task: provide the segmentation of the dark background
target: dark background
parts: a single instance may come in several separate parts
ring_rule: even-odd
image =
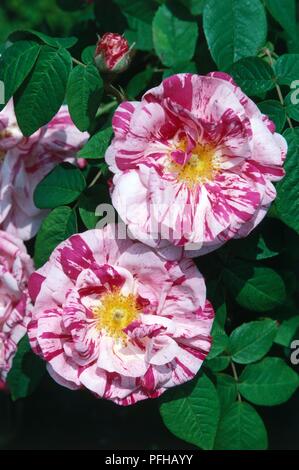
[[[187,450],[196,448],[176,438],[166,429],[159,415],[159,404],[161,399],[147,400],[131,407],[120,407],[107,401],[95,399],[90,393],[83,391],[70,391],[59,386],[46,375],[39,387],[32,396],[13,404],[3,392],[0,396],[0,448],[10,450],[21,449],[48,450],[66,449],[85,450],[136,450],[140,449],[149,450]],[[299,449],[298,434],[299,412],[299,395],[295,394],[285,405],[273,407],[258,407],[258,411],[263,418],[269,435],[269,449],[286,450]]]

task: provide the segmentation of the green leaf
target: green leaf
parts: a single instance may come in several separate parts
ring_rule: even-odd
[[[19,41],[5,50],[2,55],[0,61],[0,80],[4,82],[5,86],[5,103],[7,103],[24,81],[32,69],[40,51],[40,46],[36,43],[32,41]]]
[[[53,210],[43,222],[37,236],[35,246],[35,253],[34,260],[37,269],[45,264],[53,251],[60,243],[68,238],[72,235],[78,232],[76,213],[70,208],[66,206],[62,206]]]
[[[297,85],[297,89],[292,91],[286,96],[285,101],[285,106],[286,114],[292,119],[298,122],[299,122],[299,89]],[[298,84],[299,86],[299,81]]]
[[[215,442],[215,449],[220,450],[263,450],[267,448],[267,433],[263,421],[253,407],[246,403],[241,402],[237,402],[229,407],[221,419],[219,425]]]
[[[267,8],[275,20],[281,25],[283,29],[293,37],[296,38],[296,4],[295,0],[265,0]]]
[[[274,342],[282,346],[286,347],[290,347],[290,345],[295,336],[299,329],[299,315],[296,315],[282,322],[278,329],[277,334],[274,340]]]
[[[159,8],[154,18],[153,25],[153,39],[156,52],[164,65],[171,67],[181,63],[187,62],[192,59],[194,54],[198,35],[198,27],[196,22],[182,20],[176,17],[166,5],[159,6]]]
[[[150,22],[153,16],[156,7],[155,3],[151,0],[143,1],[145,0],[114,0],[115,3],[121,8],[122,12],[128,15],[143,21],[146,22]]]
[[[297,373],[287,365],[281,358],[271,357],[267,357],[258,363],[246,366],[241,375],[239,381],[239,390],[245,399],[257,405],[270,406],[278,405],[287,401],[293,394],[299,386],[299,377]]]
[[[36,388],[40,382],[45,372],[45,365],[43,361],[31,351],[27,335],[22,338],[18,345],[17,352],[13,360],[13,364],[7,378],[7,382],[13,401],[29,396]]]
[[[204,31],[212,57],[220,69],[225,69],[233,63],[244,57],[255,56],[260,48],[264,45],[267,35],[267,22],[264,8],[260,0],[251,0],[248,2],[237,0],[207,0],[204,7],[203,16],[203,21]]]
[[[241,306],[250,310],[261,312],[270,310],[281,305],[285,299],[286,293],[284,282],[280,275],[273,269],[266,267],[259,266],[241,261],[231,261],[228,267],[226,266],[223,279],[227,287],[230,291],[232,295]]]
[[[92,159],[96,159],[103,158],[113,134],[113,130],[112,127],[108,127],[108,128],[101,130],[97,133],[91,137],[84,147],[78,152],[78,157],[81,158]]]
[[[291,86],[292,82],[298,80],[299,74],[299,54],[285,54],[280,56],[274,65],[274,69],[277,77],[278,83],[281,85],[286,85]]]
[[[191,14],[195,16],[200,15],[203,13],[204,4],[206,0],[181,0],[181,3],[185,6],[190,10]]]
[[[64,38],[64,37],[59,38],[55,37],[51,37],[41,32],[29,29],[30,30],[21,30],[15,31],[9,36],[9,40],[13,42],[18,41],[24,39],[39,39],[45,44],[57,48],[65,48],[67,49],[73,47],[79,40],[75,37]]]
[[[217,391],[222,413],[228,409],[237,398],[237,388],[235,380],[233,377],[227,374],[222,373],[216,375],[217,384],[216,382]]]
[[[213,340],[212,342],[212,346],[207,358],[209,360],[214,358],[220,354],[227,348],[228,344],[228,337],[224,331],[220,328],[218,327],[217,323],[213,323],[212,336]]]
[[[221,354],[211,359],[206,359],[205,365],[212,371],[215,372],[219,372],[225,370],[229,365],[231,360],[230,356],[229,356],[225,354]]]
[[[206,450],[213,448],[214,441],[216,433],[220,409],[219,402],[216,390],[212,382],[205,374],[184,386],[173,389],[168,392],[160,408],[160,412],[164,423],[169,430],[176,436],[188,442],[196,445]]]
[[[163,74],[163,79],[164,79],[172,75],[179,73],[197,73],[197,67],[195,63],[193,62],[186,62],[182,64],[178,64],[173,67],[169,69],[166,69]]]
[[[294,129],[287,129],[283,134],[287,141],[288,145],[288,152],[284,167],[286,174],[284,178],[276,185],[277,193],[277,197],[275,203],[275,210],[278,217],[287,225],[292,228],[299,234],[299,196],[298,192],[299,178],[299,167],[298,163],[299,157],[299,127]]]
[[[103,82],[95,65],[90,64],[86,66],[76,66],[70,74],[67,89],[67,100],[71,117],[76,126],[83,132],[89,130],[94,120],[101,101],[103,89]]]
[[[43,46],[32,70],[15,95],[15,109],[18,123],[21,130],[25,136],[29,136],[41,127],[49,122],[57,113],[64,100],[68,77],[71,70],[71,55],[64,49],[54,49],[48,46]]]
[[[41,209],[51,209],[62,205],[66,205],[76,200],[84,190],[86,186],[86,182],[83,173],[76,167],[68,163],[63,163],[58,165],[38,184],[34,192],[34,202],[36,206]]]
[[[279,101],[275,100],[268,100],[262,102],[258,104],[258,106],[262,113],[268,116],[275,124],[276,128],[276,132],[280,133],[283,129],[285,125],[286,121],[286,112],[284,107]]]
[[[257,57],[247,57],[249,58],[242,59],[235,63],[229,68],[228,73],[231,74],[236,82],[247,95],[257,95],[265,93],[275,87],[274,73],[271,67],[263,60]]]
[[[144,21],[139,19],[132,16],[126,15],[129,25],[131,29],[125,31],[125,36],[131,46],[134,42],[134,48],[143,51],[150,51],[153,49],[152,26],[152,21],[153,17],[148,21]]]
[[[94,229],[101,218],[100,216],[96,215],[96,209],[100,204],[105,203],[109,201],[107,191],[107,185],[98,184],[84,191],[79,200],[79,212],[82,220],[87,229]]]
[[[150,82],[153,76],[154,72],[152,68],[150,67],[149,67],[137,74],[129,81],[127,88],[127,95],[131,98],[135,98],[139,96],[143,90],[145,90]]]
[[[87,65],[92,64],[94,63],[94,59],[95,51],[96,47],[93,45],[89,46],[87,46],[83,51],[81,57],[83,62]]]
[[[244,323],[233,331],[229,337],[230,345],[230,351],[234,362],[241,364],[247,364],[259,360],[270,350],[277,332],[277,324],[274,320],[268,319],[260,321],[253,321],[248,323]]]

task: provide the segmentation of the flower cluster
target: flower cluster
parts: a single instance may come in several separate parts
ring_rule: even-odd
[[[166,390],[193,378],[209,352],[214,311],[206,296],[205,281],[190,257],[201,255],[217,248],[230,239],[246,236],[263,218],[276,195],[273,183],[285,175],[282,166],[287,150],[285,138],[275,132],[275,126],[240,89],[226,73],[212,73],[206,76],[179,74],[166,79],[161,85],[146,92],[140,102],[122,102],[113,116],[114,137],[104,157],[114,175],[111,190],[112,202],[134,239],[119,237],[119,225],[113,225],[74,235],[56,247],[47,263],[33,274],[33,264],[22,241],[34,238],[47,212],[36,209],[33,200],[33,192],[39,182],[56,164],[66,161],[75,162],[75,154],[87,139],[87,134],[77,131],[64,105],[49,124],[29,138],[23,136],[17,124],[11,101],[0,115],[0,389],[4,383],[19,341],[27,331],[33,351],[46,361],[49,373],[58,383],[71,389],[88,388],[95,396],[111,400],[120,405],[128,405],[144,399],[158,397]],[[94,60],[102,72],[121,72],[128,66],[132,52],[123,36],[107,33],[98,41]]]

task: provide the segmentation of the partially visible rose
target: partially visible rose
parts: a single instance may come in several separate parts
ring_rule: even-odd
[[[118,34],[114,33],[105,33],[98,41],[96,48],[95,57],[95,62],[99,70],[103,73],[107,72],[120,73],[125,71],[130,65],[133,53],[133,46],[129,47],[128,41],[122,36]]]
[[[33,264],[22,241],[5,232],[0,231],[0,389],[4,388],[6,377],[12,365],[13,359],[16,352],[18,343],[22,339],[26,332],[28,323],[30,319],[32,305],[31,305],[28,292],[28,281],[29,277],[33,271]]]
[[[65,161],[76,163],[81,169],[85,162],[81,159],[76,160],[75,155],[88,139],[88,134],[80,132],[72,122],[66,106],[62,106],[58,113],[48,125],[40,129],[28,138],[23,136],[17,124],[12,101],[10,101],[6,107],[0,114],[0,228],[13,234],[23,240],[27,240],[35,236],[43,219],[47,215],[47,211],[36,208],[33,201],[33,194],[37,185],[56,165]]]

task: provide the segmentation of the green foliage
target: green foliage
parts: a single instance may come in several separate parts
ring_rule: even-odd
[[[67,38],[57,38],[51,37],[45,34],[38,31],[30,30],[31,29],[22,31],[23,30],[13,32],[9,37],[9,40],[13,42],[27,39],[38,40],[43,43],[52,47],[58,48],[62,47],[67,49],[73,47],[77,42],[77,38],[73,37]]]
[[[112,136],[113,132],[112,128],[110,126],[104,129],[93,135],[83,148],[78,152],[78,157],[82,158],[91,159],[96,159],[103,158]]]
[[[296,0],[265,0],[266,6],[273,17],[282,27],[285,31],[293,37],[296,37]]]
[[[81,171],[74,166],[68,163],[64,163],[55,167],[37,186],[34,195],[34,200],[36,207],[43,209],[51,209],[62,205],[66,205],[76,200],[82,193],[86,186],[86,181]]]
[[[277,332],[277,325],[275,321],[270,319],[266,319],[261,321],[255,321],[247,323],[244,323],[233,331],[229,337],[230,347],[230,351],[233,361],[240,364],[247,364],[259,360],[269,351],[271,347]]]
[[[238,0],[207,0],[204,7],[203,16],[203,22],[205,35],[213,58],[217,65],[221,69],[225,69],[233,63],[242,58],[255,55],[264,44],[266,40],[267,30],[267,23],[264,8],[260,0],[250,0],[250,2],[246,2]]]
[[[255,311],[264,312],[280,306],[286,298],[286,292],[284,282],[281,276],[273,269],[266,267],[259,266],[241,261],[232,261],[225,269],[224,281],[227,287],[238,303],[245,308]]]
[[[103,87],[103,82],[95,65],[90,64],[85,66],[79,65],[73,69],[70,75],[67,90],[67,101],[72,119],[80,131],[86,131],[91,128],[93,122],[101,102]]]
[[[235,402],[226,411],[221,418],[215,442],[215,449],[220,450],[263,450],[267,448],[267,433],[263,421],[253,407],[246,403],[240,402]]]
[[[286,113],[289,117],[290,118],[297,122],[299,122],[299,107],[298,92],[297,92],[293,90],[285,97],[285,107]],[[292,104],[292,97],[295,98],[296,102]]]
[[[240,377],[240,382],[238,388],[244,398],[257,405],[273,406],[283,403],[289,399],[299,386],[299,379],[298,374],[289,367],[281,358],[268,357],[257,363],[246,366]]]
[[[275,209],[278,217],[285,223],[299,234],[299,201],[298,194],[299,168],[298,164],[299,152],[299,128],[287,129],[284,133],[284,137],[286,138],[288,145],[288,153],[284,168],[285,168],[286,174],[285,178],[277,184],[277,198],[275,204]]]
[[[220,403],[221,413],[222,414],[236,401],[237,397],[237,386],[235,380],[232,376],[227,374],[221,373],[222,374],[217,374],[216,383],[218,398]]]
[[[34,260],[36,268],[39,268],[47,262],[51,254],[58,244],[77,232],[78,230],[76,213],[70,208],[66,206],[60,206],[52,211],[43,222],[36,239]]]
[[[153,38],[155,50],[164,65],[171,67],[191,60],[194,54],[198,35],[198,27],[196,22],[182,20],[174,15],[170,9],[166,5],[162,5],[158,10],[153,21]]]
[[[20,40],[4,51],[4,52],[0,60],[0,78],[5,84],[5,104],[13,96],[29,74],[36,61],[40,51],[40,45],[35,42],[27,40]]]
[[[257,57],[247,57],[236,62],[229,68],[229,72],[233,77],[236,82],[247,95],[257,95],[262,94],[270,90],[275,87],[274,78],[274,73],[271,67],[263,60]]]
[[[162,418],[167,427],[177,436],[202,448],[207,450],[213,448],[219,416],[220,406],[216,390],[212,382],[206,375],[202,375],[196,381],[168,392],[166,400],[162,404],[160,409]]]
[[[82,220],[84,224],[87,229],[94,229],[101,218],[97,213],[97,209],[99,202],[103,203],[108,201],[107,187],[102,184],[97,184],[92,187],[87,189],[81,196],[78,201],[79,209],[79,213]]]
[[[7,382],[13,401],[29,396],[36,388],[39,384],[44,374],[45,368],[45,363],[32,352],[27,335],[18,343],[18,349],[13,361],[13,365],[7,377]]]
[[[15,95],[15,110],[19,126],[25,136],[29,136],[52,119],[58,111],[64,100],[68,78],[71,71],[71,58],[67,50],[62,48],[56,49],[46,45],[41,47],[41,49],[36,62],[32,70]]]
[[[275,64],[275,71],[278,83],[282,85],[287,85],[291,86],[292,82],[298,79],[299,73],[299,54],[285,54],[278,58]]]
[[[127,88],[127,95],[132,99],[137,97],[147,87],[153,76],[154,71],[153,71],[152,67],[149,67],[137,74],[129,81]]]
[[[297,315],[283,321],[279,327],[274,341],[278,344],[285,347],[289,347],[291,342],[299,329],[299,316]]]

